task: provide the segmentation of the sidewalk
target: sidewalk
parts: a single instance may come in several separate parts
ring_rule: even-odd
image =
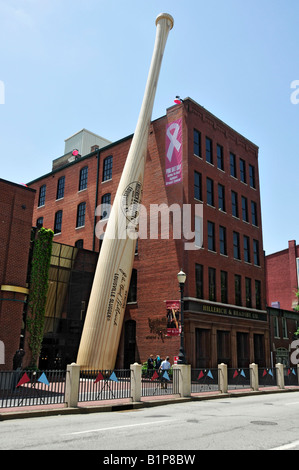
[[[4,408],[0,408],[0,421],[14,419],[18,419],[47,416],[74,414],[81,414],[105,412],[120,411],[144,408],[147,407],[160,406],[169,404],[221,398],[235,398],[243,396],[268,394],[275,393],[285,393],[299,391],[299,387],[295,386],[282,389],[276,387],[262,388],[257,391],[253,391],[250,389],[239,389],[229,390],[228,393],[214,392],[205,392],[193,394],[189,397],[182,398],[177,395],[166,395],[143,397],[140,402],[132,402],[130,398],[120,399],[103,400],[95,402],[80,402],[76,408],[67,408],[64,404],[42,405]]]

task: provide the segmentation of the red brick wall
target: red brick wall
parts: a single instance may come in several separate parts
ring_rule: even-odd
[[[26,287],[28,263],[28,259],[30,244],[33,205],[35,196],[35,192],[23,186],[0,180],[0,280],[1,286],[5,285],[21,287]],[[4,342],[5,348],[5,364],[0,366],[1,370],[8,370],[12,369],[12,359],[15,352],[19,347],[22,322],[22,317],[24,305],[25,295],[20,293],[8,292],[1,289],[0,314],[0,340]]]
[[[299,256],[299,245],[296,246],[296,242],[293,240],[288,242],[288,249],[266,256],[266,275],[267,297],[267,303],[270,307],[272,302],[280,302],[280,309],[291,310],[298,301],[295,294],[298,289],[297,273],[296,268],[296,260]]]
[[[189,275],[187,281],[187,291],[191,297],[195,297],[195,263],[202,264],[206,267],[204,271],[204,298],[208,300],[208,267],[216,268],[216,291],[217,301],[221,303],[220,280],[220,270],[228,271],[228,304],[235,304],[234,275],[237,274],[241,275],[242,294],[243,306],[245,306],[245,277],[252,279],[252,308],[255,308],[255,289],[254,280],[260,280],[262,290],[262,308],[265,309],[265,281],[261,214],[258,163],[258,148],[203,108],[192,102],[189,106],[188,123],[188,179],[184,186],[186,190],[186,200],[191,203],[200,203],[194,199],[194,170],[202,174],[202,190],[204,207],[203,212],[204,222],[204,249],[196,252],[189,252],[188,257]],[[215,230],[216,254],[207,250],[208,238],[206,224],[208,220],[215,223]],[[201,132],[202,159],[193,154],[193,128]],[[219,225],[226,227],[227,243],[227,256],[221,255],[219,248]],[[206,187],[206,177],[211,178],[214,182],[214,207],[207,206]],[[240,233],[240,242],[241,260],[235,260],[233,254],[233,231]],[[206,162],[205,151],[205,135],[213,141],[213,165]],[[225,187],[225,212],[218,211],[218,182]],[[245,263],[243,253],[243,235],[249,236],[251,263]],[[238,194],[239,218],[232,216],[231,197],[231,189]],[[217,169],[217,143],[223,147],[224,161],[224,171]],[[244,222],[242,218],[241,203],[241,195],[247,198],[248,206],[249,222]],[[260,266],[255,266],[253,262],[253,239],[258,240],[259,244],[259,252]],[[240,182],[239,162],[240,158],[246,162],[247,183]],[[237,178],[230,176],[230,152],[236,154]],[[253,225],[251,219],[251,200],[257,203],[258,226]],[[249,184],[249,163],[255,167],[255,176],[256,186],[254,190]]]

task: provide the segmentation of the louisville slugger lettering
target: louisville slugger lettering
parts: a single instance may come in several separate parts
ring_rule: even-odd
[[[82,369],[113,369],[115,364],[131,277],[135,251],[136,239],[134,235],[138,230],[138,223],[142,194],[145,163],[147,148],[150,122],[162,59],[169,31],[173,28],[173,19],[168,13],[161,13],[156,20],[156,36],[153,54],[141,108],[133,138],[122,173],[107,225],[96,269],[77,358],[77,362]]]

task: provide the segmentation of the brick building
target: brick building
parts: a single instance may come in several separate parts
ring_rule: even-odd
[[[283,363],[287,366],[290,366],[290,354],[292,351],[292,343],[297,337],[293,335],[299,327],[299,312],[294,310],[298,305],[299,299],[296,294],[299,288],[299,245],[296,245],[296,240],[289,240],[287,249],[274,253],[265,257],[266,287],[266,296],[270,322],[271,350],[273,354],[273,361]]]
[[[274,306],[287,310],[293,310],[298,304],[298,300],[296,293],[299,288],[299,245],[297,245],[295,240],[288,241],[288,248],[284,250],[274,253],[265,257],[266,277],[266,286],[267,304],[269,307]]]
[[[11,370],[13,366],[13,357],[17,349],[24,346],[22,340],[21,334],[23,323],[23,314],[26,307],[26,302],[28,293],[28,265],[30,246],[33,208],[35,197],[35,191],[24,186],[0,179],[0,222],[1,226],[0,237],[0,342],[1,346],[0,365],[0,370]]]
[[[117,365],[123,367],[135,361],[144,362],[150,353],[176,357],[179,351],[180,337],[166,335],[166,301],[179,299],[180,295],[177,274],[182,268],[187,276],[184,290],[185,332],[185,345],[187,360],[195,367],[215,367],[220,362],[225,362],[230,367],[246,367],[251,362],[269,364],[270,353],[268,316],[266,310],[266,298],[258,166],[258,147],[235,131],[189,97],[180,104],[167,109],[166,115],[151,122],[142,201],[149,216],[147,228],[138,241],[123,330],[119,347]],[[56,241],[98,252],[101,244],[97,230],[100,219],[108,215],[103,208],[95,210],[99,205],[113,201],[132,138],[132,135],[121,140],[93,150],[87,155],[69,161],[64,156],[56,160],[51,172],[29,183],[36,191],[33,219],[33,225],[38,224],[54,229]],[[165,208],[191,206],[192,222],[191,231],[195,233],[195,244],[200,245],[197,241],[201,220],[195,209],[199,206],[203,208],[203,245],[201,249],[187,249],[191,238],[184,231],[183,236],[174,237],[172,232],[175,226],[175,213],[170,214],[170,238],[162,222],[162,215],[151,217],[153,208],[163,204]],[[156,221],[161,229],[158,238],[153,237]],[[174,165],[173,154],[177,159]]]

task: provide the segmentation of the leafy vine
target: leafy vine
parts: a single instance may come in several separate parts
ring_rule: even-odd
[[[29,307],[26,322],[26,328],[29,334],[29,339],[28,343],[32,353],[30,368],[36,368],[42,345],[44,324],[46,300],[47,300],[49,270],[52,250],[52,242],[54,233],[52,230],[42,227],[38,232],[34,245],[31,269],[29,301]]]

